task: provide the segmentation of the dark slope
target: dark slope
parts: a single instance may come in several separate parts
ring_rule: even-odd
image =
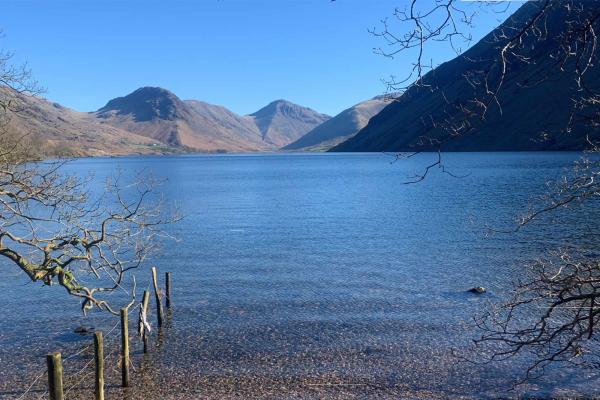
[[[565,21],[575,19],[563,2],[555,1],[543,22],[548,31],[547,39],[533,46],[527,46],[527,56],[533,61],[528,64],[515,64],[511,67],[499,98],[503,111],[491,106],[484,121],[477,119],[469,120],[473,128],[468,135],[453,138],[442,145],[442,149],[449,151],[576,150],[587,147],[585,137],[588,133],[593,139],[600,136],[598,130],[591,130],[582,123],[576,123],[570,133],[562,133],[569,120],[573,94],[577,90],[572,72],[561,72],[554,57],[560,48],[558,38],[565,28]],[[433,125],[432,121],[439,121],[449,117],[456,121],[463,117],[456,106],[475,97],[482,97],[483,86],[472,87],[466,79],[466,75],[490,69],[505,39],[500,39],[502,31],[515,32],[509,28],[523,27],[540,8],[544,2],[531,2],[525,4],[503,24],[462,55],[440,66],[426,75],[424,81],[430,88],[412,87],[399,99],[391,104],[370,120],[368,125],[352,138],[332,149],[332,151],[396,151],[437,150],[438,146],[431,143],[430,138],[446,138],[449,133]],[[600,70],[597,65],[588,71],[587,82],[597,89],[600,82]],[[600,1],[574,1],[589,13],[600,11]]]

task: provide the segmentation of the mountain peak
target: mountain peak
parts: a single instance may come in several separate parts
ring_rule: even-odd
[[[270,103],[256,112],[250,115],[254,120],[258,128],[262,135],[264,141],[279,146],[284,146],[296,140],[312,129],[331,118],[330,116],[319,113],[307,107],[302,106],[283,99],[278,99]]]
[[[285,104],[295,104],[285,99],[277,99],[275,100],[268,104],[270,105]]]
[[[133,92],[130,94],[141,94],[150,95],[161,96],[159,95],[168,96],[176,96],[172,92],[166,89],[161,87],[149,86],[145,86],[137,89]]]
[[[131,115],[135,121],[141,122],[155,119],[174,120],[181,117],[185,104],[173,93],[163,88],[157,87],[142,87],[125,96],[116,98],[109,101],[105,106],[98,110],[99,117],[106,117],[110,115]]]
[[[273,113],[282,113],[286,114],[295,113],[311,113],[323,115],[307,107],[301,106],[284,99],[279,99],[271,102],[267,105],[254,113],[250,115],[256,117],[266,116]]]

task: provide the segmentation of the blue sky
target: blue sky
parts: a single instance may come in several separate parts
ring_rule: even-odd
[[[381,19],[392,14],[394,7],[404,7],[406,0],[234,0],[1,0],[0,28],[5,32],[0,47],[16,53],[15,60],[28,62],[36,77],[47,90],[45,96],[64,105],[83,111],[96,110],[112,98],[124,95],[141,86],[160,86],[171,90],[184,99],[196,99],[223,105],[240,114],[252,113],[276,98],[283,98],[332,115],[356,103],[384,92],[386,87],[380,81],[392,75],[402,76],[410,67],[410,59],[403,57],[392,59],[373,54],[372,49],[384,43],[367,32],[368,28],[378,27]],[[484,12],[477,21],[474,37],[479,38],[497,24],[501,15]],[[449,49],[439,47],[432,56],[435,64],[453,57]]]

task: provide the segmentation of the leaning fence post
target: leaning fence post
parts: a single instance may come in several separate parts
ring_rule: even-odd
[[[103,340],[103,336],[101,331],[94,332],[94,347],[95,369],[95,400],[104,400],[104,357]]]
[[[172,273],[168,272],[165,274],[166,282],[166,307],[169,308],[171,307],[171,274]]]
[[[47,355],[46,360],[47,358],[48,377],[50,400],[64,400],[63,387],[63,370],[61,357],[61,353],[55,352]]]
[[[158,285],[157,271],[156,267],[152,267],[152,273],[153,283],[155,295],[157,311],[157,317],[158,327],[162,327],[163,319],[163,314],[161,297],[160,292]]]
[[[147,313],[149,301],[149,297],[150,295],[148,291],[144,291],[142,303],[142,317],[140,322],[141,326],[139,328],[142,336],[143,344],[143,352],[147,354],[148,348],[148,333],[145,324],[147,321]]]
[[[122,366],[121,364],[122,380],[122,387],[129,387],[129,343],[128,320],[128,308],[126,307],[120,310],[121,324],[121,358]]]

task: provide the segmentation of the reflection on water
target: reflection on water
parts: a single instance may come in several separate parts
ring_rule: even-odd
[[[558,177],[577,155],[568,153],[535,154],[527,153],[479,154],[446,154],[446,165],[457,175],[468,175],[460,180],[435,172],[419,185],[403,185],[404,181],[426,163],[428,155],[391,165],[389,156],[377,154],[222,155],[79,160],[68,166],[73,172],[94,172],[98,181],[120,169],[129,173],[142,170],[170,178],[163,189],[168,200],[178,204],[186,218],[170,230],[181,240],[167,245],[155,261],[161,271],[173,271],[175,310],[159,347],[144,359],[139,355],[138,385],[151,385],[144,398],[250,397],[329,398],[465,396],[480,397],[515,396],[508,390],[522,369],[521,359],[509,364],[475,365],[460,362],[453,354],[467,347],[475,332],[466,322],[486,305],[487,300],[501,299],[523,263],[568,240],[590,238],[578,228],[595,219],[577,220],[577,213],[565,214],[570,228],[546,220],[515,235],[488,235],[487,227],[511,227],[517,214],[525,211],[530,200],[545,190],[545,181]],[[26,283],[25,277],[7,265],[0,286],[0,301],[4,307],[0,317],[0,393],[11,399],[8,388],[15,375],[21,377],[43,366],[43,354],[61,348],[68,354],[81,346],[69,331],[82,322],[107,329],[115,322],[97,314],[83,321],[76,304],[60,291]],[[581,383],[561,369],[551,379],[523,389],[527,394],[544,396],[568,393],[597,394],[588,376]],[[483,285],[490,291],[481,297],[466,292],[467,288]],[[148,271],[139,274],[140,287],[146,287]],[[136,397],[135,387],[127,396]]]

